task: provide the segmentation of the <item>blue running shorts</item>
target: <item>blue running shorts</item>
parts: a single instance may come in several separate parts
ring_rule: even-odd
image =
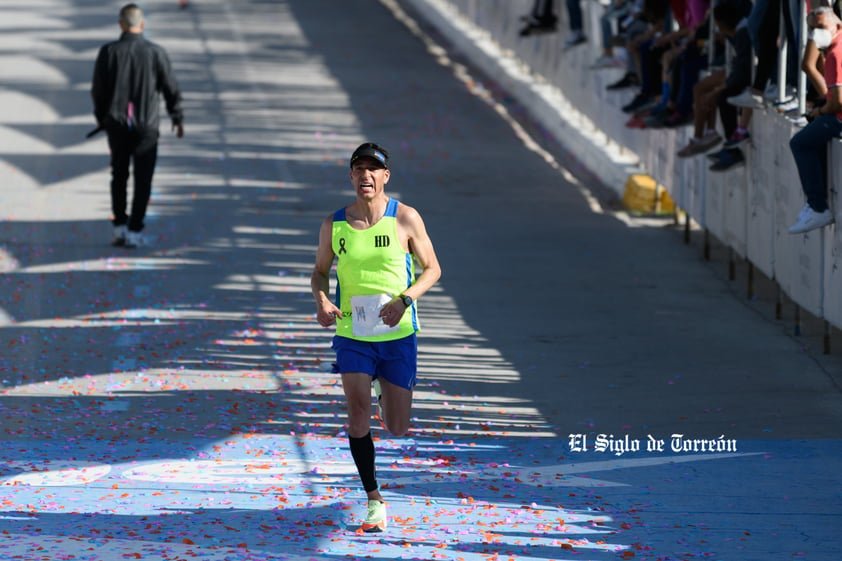
[[[334,336],[332,347],[336,352],[336,362],[333,366],[333,373],[362,372],[375,378],[380,377],[395,385],[411,390],[417,382],[417,336],[413,334],[404,338],[390,341],[374,342],[361,341],[339,336]]]

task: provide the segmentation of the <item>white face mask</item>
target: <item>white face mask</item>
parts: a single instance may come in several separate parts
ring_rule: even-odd
[[[833,38],[832,34],[829,30],[822,28],[816,28],[811,30],[809,38],[813,41],[818,49],[825,49],[829,47]]]

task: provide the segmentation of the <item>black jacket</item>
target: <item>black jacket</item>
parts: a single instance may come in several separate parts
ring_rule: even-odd
[[[147,40],[140,34],[124,32],[119,40],[106,44],[100,49],[95,66],[91,91],[97,124],[107,130],[129,126],[130,101],[133,118],[131,125],[141,132],[157,132],[159,125],[159,94],[163,94],[166,104],[166,109],[174,125],[182,124],[181,94],[173,74],[168,56],[163,48]]]

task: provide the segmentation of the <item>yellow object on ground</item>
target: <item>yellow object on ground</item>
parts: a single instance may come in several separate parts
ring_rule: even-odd
[[[659,186],[652,177],[642,174],[632,174],[627,181],[622,201],[625,208],[632,212],[646,214],[674,214],[676,205],[663,186]]]

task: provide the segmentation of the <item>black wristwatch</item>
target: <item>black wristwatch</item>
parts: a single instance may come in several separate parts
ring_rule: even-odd
[[[405,294],[400,294],[402,295],[399,295],[400,300],[402,301],[406,308],[408,308],[412,305],[413,301],[413,299],[409,296]]]

